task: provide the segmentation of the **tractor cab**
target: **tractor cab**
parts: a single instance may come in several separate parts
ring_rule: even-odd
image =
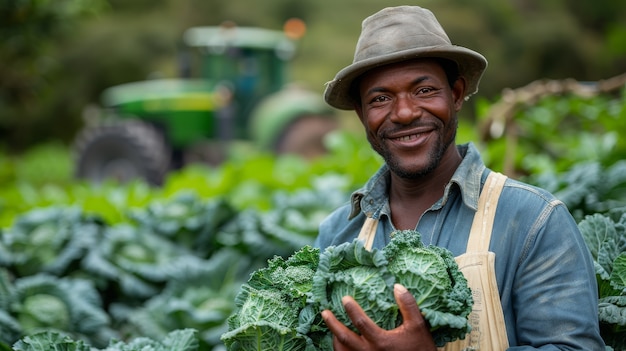
[[[254,109],[263,98],[282,89],[287,79],[287,65],[295,53],[295,43],[281,31],[260,28],[238,27],[230,22],[217,27],[196,27],[188,29],[183,36],[184,43],[188,51],[187,55],[189,62],[183,64],[190,77],[198,77],[213,81],[222,89],[221,93],[232,98],[228,113],[232,114],[230,122],[222,131],[236,138],[248,139],[249,135],[247,125]]]
[[[232,145],[243,142],[277,154],[294,153],[307,157],[318,155],[323,151],[323,136],[338,126],[334,112],[323,100],[321,95],[288,81],[288,66],[295,53],[297,40],[304,32],[303,22],[296,20],[289,20],[283,31],[249,27],[240,27],[228,22],[219,26],[193,27],[184,32],[179,56],[180,76],[176,78],[154,79],[123,84],[106,89],[102,95],[103,117],[97,124],[84,128],[76,139],[76,175],[81,178],[99,181],[111,178],[121,181],[142,178],[153,184],[160,184],[168,172],[191,162],[219,163],[225,159]]]

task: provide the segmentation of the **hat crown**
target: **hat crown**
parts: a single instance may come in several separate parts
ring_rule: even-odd
[[[398,6],[384,9],[375,14],[370,16],[363,21],[361,33],[355,51],[353,63],[407,50],[451,45],[451,41],[432,12],[426,9],[416,6]]]
[[[487,65],[487,60],[480,54],[470,49],[452,44],[446,33],[431,11],[417,6],[399,6],[386,8],[368,17],[362,22],[361,31],[355,50],[352,64],[340,70],[332,81],[327,83],[324,93],[324,97],[327,103],[336,108],[349,110],[354,108],[358,98],[352,96],[353,84],[357,78],[373,68],[414,59],[433,58],[447,59],[457,64],[459,75],[465,79],[466,83],[465,97],[467,98],[477,91],[481,77]]]

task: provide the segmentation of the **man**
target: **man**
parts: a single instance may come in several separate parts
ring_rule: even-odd
[[[322,223],[316,245],[321,248],[357,239],[367,218],[375,220],[373,230],[373,248],[383,248],[389,241],[392,230],[414,229],[421,233],[424,243],[445,247],[458,257],[466,252],[470,228],[477,210],[480,193],[491,170],[486,168],[474,144],[456,145],[457,115],[465,99],[476,92],[487,62],[479,53],[452,44],[431,11],[415,6],[402,6],[384,9],[364,20],[353,63],[339,72],[326,88],[325,99],[330,105],[340,109],[355,111],[363,125],[370,145],[385,159],[385,165],[359,190],[353,194],[350,203],[336,210]],[[545,191],[511,179],[506,179],[499,198],[488,251],[495,253],[495,277],[506,330],[505,340],[512,350],[604,350],[597,317],[597,290],[591,257],[573,219],[564,204]],[[352,332],[339,322],[330,311],[323,311],[322,316],[333,333],[334,350],[436,350],[433,339],[415,301],[404,287],[397,285],[394,291],[403,319],[403,325],[391,331],[381,330],[367,317],[351,297],[344,297],[344,307],[360,333]]]

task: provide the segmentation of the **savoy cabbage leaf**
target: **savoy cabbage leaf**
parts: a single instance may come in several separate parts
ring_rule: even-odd
[[[316,328],[311,326],[321,321],[321,317],[316,318],[306,306],[308,293],[311,289],[314,275],[319,261],[319,250],[306,245],[285,260],[279,255],[268,261],[268,266],[257,270],[252,273],[247,283],[243,284],[235,299],[237,312],[231,315],[228,320],[229,331],[222,335],[222,339],[229,350],[256,350],[303,351],[315,350],[312,339],[303,332]],[[303,322],[307,324],[304,328],[300,325],[301,313]]]
[[[128,341],[123,341],[111,340],[109,345],[101,351],[194,351],[198,350],[198,345],[197,332],[195,329],[188,328],[171,331],[161,340],[146,337],[138,337]]]
[[[387,261],[383,253],[375,249],[369,252],[360,241],[355,240],[351,242],[329,247],[322,253],[317,271],[313,279],[313,285],[310,302],[319,304],[320,310],[329,309],[334,313],[338,320],[353,330],[357,331],[344,309],[341,301],[344,296],[351,296],[356,300],[371,319],[380,327],[386,329],[393,329],[396,325],[398,314],[398,309],[394,302],[393,291],[394,277],[387,269]]]
[[[617,350],[626,349],[626,209],[622,208],[613,210],[606,214],[595,214],[586,216],[578,225],[594,262],[598,287],[599,302],[598,309],[601,335],[607,344]]]
[[[13,345],[13,350],[18,351],[92,351],[92,348],[85,342],[81,340],[75,340],[71,337],[63,333],[48,330],[46,331],[37,332],[26,336]]]
[[[406,230],[394,232],[390,244],[385,247],[384,252],[389,262],[388,268],[396,278],[396,282],[402,284],[414,295],[419,306],[430,326],[431,333],[437,345],[442,347],[445,343],[459,339],[463,339],[470,330],[470,326],[467,319],[472,310],[473,299],[466,278],[460,270],[451,252],[447,249],[435,246],[424,246],[421,241],[421,236],[417,231]]]
[[[0,278],[2,287],[0,299],[6,307],[0,319],[0,326],[2,341],[9,343],[15,342],[19,337],[36,333],[41,330],[62,331],[68,335],[87,341],[96,346],[103,346],[113,337],[117,336],[116,332],[112,330],[110,318],[103,308],[100,296],[91,281],[78,278],[60,278],[44,273],[18,278],[13,281],[8,280],[8,274],[2,274]]]
[[[306,246],[285,260],[278,256],[268,262],[268,266],[253,272],[248,282],[242,285],[235,301],[238,310],[228,318],[229,330],[221,336],[228,350],[274,350],[297,351],[332,350],[332,335],[321,318],[321,310],[330,309],[342,323],[356,331],[345,311],[341,299],[347,295],[352,296],[375,323],[384,329],[392,329],[403,323],[393,293],[393,285],[400,282],[411,291],[420,305],[438,346],[460,338],[464,338],[470,327],[467,318],[471,311],[473,302],[470,290],[451,253],[443,248],[423,246],[419,233],[414,231],[394,232],[391,244],[381,250],[367,250],[361,241],[356,240],[327,248],[323,251]]]
[[[58,276],[69,275],[72,264],[81,260],[85,254],[100,238],[102,225],[96,218],[86,215],[78,207],[49,207],[45,208],[36,208],[17,217],[13,226],[7,229],[0,236],[0,265],[10,268],[20,276],[26,276],[42,272],[47,272]]]
[[[130,209],[128,215],[130,219],[142,227],[148,228],[153,232],[169,239],[184,247],[197,256],[207,258],[222,247],[216,242],[216,237],[221,227],[230,221],[236,214],[235,210],[231,204],[223,199],[217,198],[207,201],[194,192],[181,192],[171,199],[153,201],[144,208]]]
[[[16,342],[13,346],[13,351],[194,351],[198,350],[198,341],[196,335],[197,331],[190,328],[170,331],[160,340],[154,339],[147,337],[139,337],[126,341],[111,339],[105,348],[99,349],[82,340],[76,339],[69,335],[63,332],[51,330],[45,330],[33,333],[24,337]]]
[[[197,330],[201,349],[211,349],[222,344],[220,337],[227,329],[226,320],[234,311],[233,301],[237,292],[236,287],[240,286],[246,279],[250,270],[250,258],[229,249],[222,249],[209,259],[199,263],[195,260],[179,262],[178,269],[179,274],[168,281],[164,290],[159,294],[151,298],[144,304],[138,308],[128,310],[124,318],[130,324],[133,335],[156,338],[173,330],[187,328],[193,328]]]
[[[120,289],[123,293],[131,297],[142,298],[148,298],[159,293],[168,280],[178,274],[177,264],[183,260],[201,260],[200,258],[190,253],[186,248],[166,239],[145,227],[136,227],[126,224],[118,224],[118,225],[106,228],[101,242],[93,248],[89,252],[82,262],[83,269],[92,274],[104,282]]]

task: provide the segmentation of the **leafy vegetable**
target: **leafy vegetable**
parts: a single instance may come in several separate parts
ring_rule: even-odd
[[[14,344],[13,350],[18,351],[44,351],[53,350],[76,351],[92,351],[90,346],[82,340],[75,340],[65,334],[48,330],[34,333],[25,337]]]
[[[319,266],[313,281],[313,288],[311,294],[311,301],[319,304],[320,309],[330,309],[342,323],[356,331],[344,309],[340,299],[347,295],[352,296],[376,324],[385,329],[392,329],[396,326],[398,311],[394,301],[393,292],[394,277],[387,269],[387,261],[382,251],[377,250],[369,251],[363,246],[362,242],[356,240],[351,243],[328,247],[321,256]]]
[[[187,328],[170,332],[161,340],[157,340],[146,337],[139,337],[126,342],[112,339],[107,347],[100,351],[194,351],[198,350],[198,344],[195,330]],[[18,351],[55,351],[59,350],[68,351],[99,351],[82,340],[75,340],[70,336],[60,332],[47,330],[26,336],[14,344],[13,350]]]
[[[34,209],[20,216],[11,228],[7,229],[0,237],[0,265],[10,267],[20,276],[25,276],[42,272],[48,272],[59,276],[70,273],[68,270],[72,264],[80,261],[87,251],[98,239],[102,225],[95,218],[85,215],[78,207],[48,207]]]
[[[144,227],[137,228],[127,224],[121,224],[106,228],[102,242],[91,249],[83,261],[83,266],[85,270],[101,278],[101,280],[119,289],[131,298],[146,298],[157,294],[168,279],[176,274],[177,263],[182,260],[202,259],[191,254],[186,248],[155,233]]]
[[[307,307],[307,297],[312,285],[312,280],[319,261],[319,250],[306,246],[287,259],[277,256],[268,261],[268,267],[253,272],[247,283],[243,285],[235,300],[238,312],[230,316],[228,320],[229,331],[222,335],[222,339],[229,350],[265,350],[288,351],[313,350],[313,341],[306,333],[316,320],[312,307]]]
[[[269,261],[268,266],[254,272],[247,283],[242,285],[235,302],[238,309],[229,319],[229,332],[223,334],[222,338],[229,350],[332,350],[331,333],[321,320],[320,311],[328,308],[346,325],[356,331],[345,311],[341,302],[342,296],[351,295],[381,328],[392,329],[400,325],[402,321],[393,294],[393,286],[396,282],[404,285],[412,292],[423,311],[437,345],[442,347],[446,342],[465,337],[470,328],[467,318],[471,311],[473,302],[470,290],[451,253],[447,249],[422,245],[420,234],[415,231],[399,231],[393,233],[391,243],[382,250],[368,251],[359,240],[327,248],[317,256],[318,250],[307,246],[296,252],[286,261],[279,257]]]
[[[390,271],[396,278],[396,282],[402,284],[415,296],[420,309],[429,323],[435,343],[440,346],[451,341],[464,338],[470,330],[467,318],[472,310],[473,299],[465,277],[458,267],[451,252],[441,247],[433,246],[424,247],[421,241],[421,236],[416,231],[399,231],[394,233],[391,243],[383,250],[389,263],[388,267]]]
[[[101,351],[196,351],[198,348],[198,342],[196,334],[196,330],[187,328],[169,332],[161,341],[146,337],[140,337],[133,339],[128,342],[120,341],[111,341],[110,345]]]
[[[96,345],[104,345],[117,334],[110,328],[110,319],[103,309],[100,297],[91,282],[83,279],[60,278],[42,273],[10,281],[6,271],[1,271],[0,280],[0,303],[2,304],[0,312],[0,335],[3,341],[9,343],[15,342],[19,338],[45,329],[49,330],[62,331],[74,337],[89,341]]]
[[[578,224],[593,258],[599,292],[599,317],[601,334],[606,344],[617,350],[626,350],[626,208],[612,210],[607,215],[597,214],[587,216]]]
[[[545,172],[532,176],[528,181],[549,191],[566,204],[571,213],[577,221],[581,221],[587,215],[598,213],[607,213],[612,209],[626,206],[626,160],[622,160],[605,167],[601,163],[596,161],[592,162],[578,163],[563,173]]]
[[[215,241],[216,234],[222,226],[235,216],[236,212],[228,202],[218,198],[208,201],[202,199],[195,193],[187,191],[178,194],[171,200],[155,200],[146,207],[129,211],[129,217],[140,226],[146,228],[175,242],[179,245],[187,248],[197,256],[202,257],[208,257],[221,247]]]
[[[178,329],[191,328],[198,330],[202,350],[210,350],[209,345],[220,345],[220,335],[228,330],[225,321],[234,310],[232,302],[237,292],[231,287],[240,285],[248,277],[250,259],[232,250],[224,249],[214,255],[210,259],[198,264],[195,260],[183,262],[179,270],[180,274],[168,281],[167,285],[161,293],[147,301],[142,307],[128,311],[127,318],[130,324],[137,330],[136,334],[154,338],[158,338],[170,331]]]

